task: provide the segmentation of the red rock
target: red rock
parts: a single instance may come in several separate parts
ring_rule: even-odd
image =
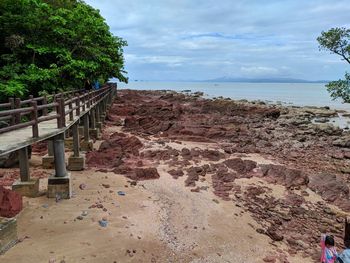
[[[204,157],[202,158],[205,158],[211,161],[219,161],[219,160],[224,158],[225,156],[224,154],[219,151],[215,150],[205,150],[200,154]]]
[[[310,179],[309,188],[321,195],[323,199],[329,202],[333,202],[345,210],[350,212],[350,203],[349,196],[350,192],[349,188],[346,183],[342,178],[338,177],[334,174],[320,174],[316,175],[312,175]]]
[[[195,182],[199,180],[199,176],[204,176],[206,175],[206,171],[208,168],[208,166],[203,166],[201,167],[191,167],[187,170],[187,174],[188,176],[186,180],[185,181],[185,186],[189,186],[193,187],[195,186]]]
[[[127,177],[131,179],[136,181],[145,180],[157,179],[160,177],[158,172],[156,168],[135,168],[134,172],[130,174],[127,175]]]
[[[279,231],[273,226],[272,226],[268,228],[266,232],[266,236],[267,234],[272,240],[277,241],[282,241],[284,238],[280,231]]]
[[[112,168],[120,166],[123,162],[123,159],[128,158],[130,154],[135,156],[139,156],[139,150],[143,145],[137,137],[133,136],[128,136],[122,133],[115,133],[110,136],[110,139],[104,140],[97,151],[91,151],[86,154],[86,161],[89,167],[108,168]]]
[[[19,213],[22,210],[23,206],[22,200],[22,196],[14,191],[3,188],[5,187],[0,186],[0,216],[5,217],[13,217]]]
[[[280,165],[274,165],[270,164],[268,165],[261,165],[261,167],[262,173],[266,180],[272,183],[276,183],[281,184],[287,187],[288,188],[292,187],[297,186],[307,185],[309,181],[308,177],[303,171],[295,169],[291,169],[287,167]]]
[[[263,258],[263,261],[266,262],[271,263],[275,263],[277,259],[276,256],[265,256],[267,257]]]
[[[180,169],[174,170],[176,169],[173,169],[167,172],[175,179],[184,175],[184,172]]]
[[[200,192],[200,187],[197,187],[190,190],[192,192]]]
[[[249,160],[244,160],[240,158],[235,158],[233,159],[229,159],[225,161],[224,162],[225,165],[230,168],[234,170],[239,174],[241,175],[245,175],[250,172],[252,172],[255,167],[256,169],[257,164],[256,162]],[[242,177],[244,176],[239,176]]]

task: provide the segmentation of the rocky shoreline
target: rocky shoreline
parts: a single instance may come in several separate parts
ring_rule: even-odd
[[[326,232],[334,234],[341,245],[344,214],[350,211],[349,191],[350,155],[350,133],[330,124],[311,122],[316,118],[333,117],[336,112],[327,108],[292,107],[274,106],[245,102],[238,102],[226,99],[202,99],[199,94],[189,95],[166,91],[140,91],[122,90],[108,116],[109,125],[122,125],[124,131],[130,134],[116,133],[105,139],[99,150],[88,154],[88,165],[123,174],[135,180],[154,179],[159,177],[156,167],[163,162],[173,168],[167,172],[175,179],[185,175],[185,187],[191,187],[192,192],[207,191],[205,187],[197,186],[198,182],[210,181],[215,195],[222,200],[229,201],[249,212],[260,226],[256,231],[269,236],[273,242],[283,242],[289,246],[288,253],[292,255],[298,253],[318,259],[318,244],[320,234]],[[271,189],[265,186],[255,185],[244,185],[235,182],[241,179],[254,177],[260,178],[271,184],[283,186],[286,194],[282,197],[274,196]],[[182,141],[200,142],[212,144],[211,148],[181,148]],[[250,154],[257,154],[271,161],[271,164],[261,164],[248,158]],[[160,149],[146,149],[137,137],[147,140],[155,139],[153,143]],[[312,202],[307,199],[310,191],[320,196],[322,201]],[[181,146],[175,148],[168,145],[169,141]],[[107,157],[107,164],[103,164]]]
[[[350,160],[350,132],[327,123],[314,123],[315,119],[329,118],[336,115],[336,111],[326,108],[280,106],[254,102],[238,101],[227,99],[207,99],[198,94],[186,94],[167,91],[142,91],[120,90],[116,99],[110,110],[98,149],[87,153],[86,159],[89,170],[102,173],[127,176],[131,187],[154,180],[162,180],[162,176],[169,176],[170,180],[183,181],[183,186],[188,194],[200,195],[206,193],[214,195],[210,202],[231,207],[233,212],[232,224],[248,225],[259,235],[268,237],[268,254],[261,255],[262,262],[299,262],[295,258],[304,258],[305,263],[319,261],[319,238],[322,232],[334,234],[338,247],[342,247],[344,217],[350,212],[349,188]],[[175,254],[181,246],[182,253],[193,247],[194,241],[190,239],[188,247],[182,244],[180,236],[186,240],[186,228],[179,230],[173,221],[179,212],[176,207],[182,206],[157,187],[158,196],[164,197],[161,215],[160,235]],[[7,185],[19,175],[11,171],[0,175],[0,181]],[[46,149],[44,144],[33,146],[33,155],[41,155]],[[206,220],[201,217],[203,231],[211,226],[205,224]],[[201,210],[189,212],[189,217],[193,216]],[[250,239],[240,235],[239,239]],[[197,206],[194,200],[190,205]],[[43,173],[38,172],[38,176],[42,177]],[[246,221],[248,216],[253,222]],[[186,257],[180,259],[187,261]]]

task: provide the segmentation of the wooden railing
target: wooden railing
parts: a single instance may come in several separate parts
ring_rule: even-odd
[[[32,126],[32,132],[33,138],[39,137],[39,131],[38,124],[50,120],[57,119],[57,128],[59,129],[66,126],[66,116],[69,115],[69,121],[74,121],[74,111],[76,116],[83,114],[108,96],[113,96],[113,92],[115,92],[115,86],[109,86],[109,85],[98,90],[91,91],[79,90],[71,91],[48,96],[44,96],[35,98],[31,96],[26,100],[21,101],[19,98],[10,98],[9,102],[0,104],[0,121],[4,121],[9,125],[6,127],[0,128],[0,134],[16,130],[30,126]],[[53,102],[48,103],[49,99]]]

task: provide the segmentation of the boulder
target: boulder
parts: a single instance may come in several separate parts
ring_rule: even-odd
[[[318,175],[314,175],[310,177],[310,179],[309,188],[315,192],[321,195],[324,200],[331,202],[339,201],[343,199],[347,200],[349,197],[349,188],[346,183],[345,181],[333,174],[320,174]]]
[[[168,173],[175,179],[184,175],[183,171],[180,169],[174,170],[176,169],[171,169],[173,170],[169,170]]]
[[[303,171],[289,168],[281,165],[274,165],[271,164],[267,165],[261,165],[261,169],[263,177],[268,181],[272,183],[276,183],[281,184],[287,187],[287,188],[300,186],[307,185],[309,181],[308,177]]]
[[[2,186],[0,186],[0,216],[5,217],[9,217],[7,218],[13,217],[19,213],[22,209],[23,207],[22,196],[14,191],[7,189],[6,189]]]
[[[132,174],[127,175],[127,177],[136,181],[145,180],[158,179],[160,176],[156,168],[136,168]]]
[[[255,167],[256,169],[257,164],[255,161],[249,160],[244,160],[240,158],[232,158],[234,159],[229,159],[225,161],[224,162],[225,165],[230,168],[234,170],[238,173],[242,175],[246,175],[248,173],[252,172]]]

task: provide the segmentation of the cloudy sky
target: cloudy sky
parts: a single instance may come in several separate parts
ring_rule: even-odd
[[[341,78],[350,67],[337,56],[325,51],[319,51],[316,39],[322,31],[334,27],[350,27],[350,0],[201,0],[85,0],[88,4],[100,10],[114,34],[127,40],[129,46],[125,48],[126,67],[130,80],[202,80],[223,77],[282,77],[301,78],[309,80],[327,79],[328,80]]]

